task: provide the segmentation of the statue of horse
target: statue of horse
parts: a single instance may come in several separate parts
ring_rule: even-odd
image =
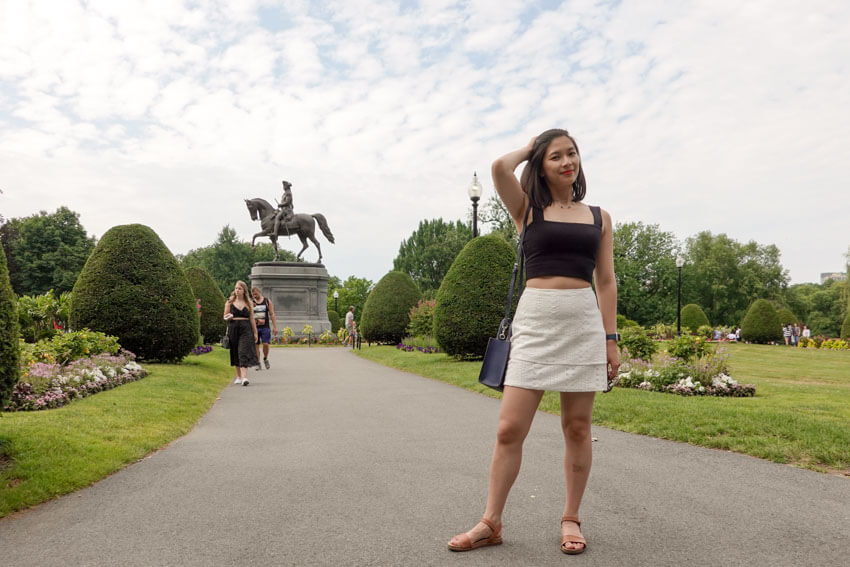
[[[274,260],[279,260],[277,237],[283,235],[287,236],[296,235],[300,238],[303,246],[297,255],[298,260],[308,247],[308,239],[313,243],[319,252],[318,263],[321,263],[322,258],[321,247],[315,237],[315,222],[317,221],[322,232],[329,242],[334,243],[334,238],[324,217],[321,213],[309,214],[294,214],[288,223],[281,223],[278,227],[277,234],[273,234],[274,230],[274,220],[277,209],[262,198],[245,199],[252,220],[260,220],[262,231],[255,234],[252,239],[252,247],[255,246],[256,237],[269,237],[273,245],[275,253]]]

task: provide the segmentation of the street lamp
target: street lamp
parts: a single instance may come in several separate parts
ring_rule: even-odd
[[[334,303],[334,311],[338,313],[338,307],[337,303],[338,303],[339,294],[338,290],[335,289],[333,293]]]
[[[678,272],[678,281],[677,304],[677,336],[681,336],[681,282],[682,268],[684,264],[684,259],[681,254],[677,254],[676,259],[676,265]]]
[[[468,189],[468,193],[473,205],[473,237],[478,237],[477,220],[477,214],[478,202],[483,192],[483,188],[479,182],[477,176],[477,172],[474,172],[473,179]]]

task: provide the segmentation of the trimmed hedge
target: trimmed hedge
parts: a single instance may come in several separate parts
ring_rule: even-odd
[[[328,318],[331,325],[331,332],[336,333],[341,326],[341,319],[338,313],[334,310],[328,310]]]
[[[437,293],[434,311],[434,337],[443,351],[458,358],[483,358],[489,338],[495,336],[505,311],[505,302],[516,252],[504,238],[495,233],[472,239],[461,251],[446,274]],[[519,295],[517,288],[514,295],[514,307]]]
[[[711,325],[707,317],[701,308],[696,304],[688,304],[683,307],[680,314],[681,320],[681,326],[688,329],[693,334],[697,333],[700,326],[707,325]]]
[[[17,300],[10,283],[5,254],[0,248],[0,409],[4,406],[18,380],[20,371],[19,362],[20,353],[19,338],[19,326],[17,310]]]
[[[762,299],[757,299],[750,307],[741,325],[741,335],[743,340],[755,343],[768,343],[772,341],[781,341],[783,337],[781,323],[774,307],[768,300]]]
[[[783,307],[777,310],[777,315],[781,325],[799,323],[797,318],[787,307]]]
[[[200,326],[200,333],[203,337],[205,344],[213,344],[218,343],[225,333],[227,324],[222,317],[226,300],[218,286],[209,273],[201,267],[191,267],[185,270],[186,277],[190,284],[195,298],[199,299],[201,307]]]
[[[369,342],[396,344],[404,338],[409,319],[408,313],[412,307],[416,305],[421,296],[420,291],[408,274],[398,271],[389,271],[375,286],[366,299],[360,323],[360,331],[364,339]]]
[[[73,329],[87,328],[118,337],[120,344],[143,360],[167,362],[178,361],[191,352],[198,342],[199,320],[192,287],[173,255],[152,229],[140,224],[115,226],[105,233],[88,259],[74,287],[71,304],[70,323]]]

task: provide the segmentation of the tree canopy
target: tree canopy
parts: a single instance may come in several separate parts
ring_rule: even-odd
[[[398,254],[393,263],[393,269],[408,274],[426,296],[431,295],[439,288],[444,276],[460,251],[472,238],[472,229],[458,219],[453,223],[438,219],[420,221],[419,226],[409,238],[402,241]]]
[[[775,245],[760,245],[753,240],[743,245],[724,234],[714,235],[707,230],[687,239],[686,244],[686,263],[683,269],[683,301],[699,304],[713,324],[736,324],[742,320],[750,304],[757,299],[779,300],[788,283],[788,273],[780,264],[780,252]]]
[[[240,280],[250,283],[250,273],[254,263],[262,261],[271,261],[275,255],[271,243],[261,243],[252,249],[250,243],[239,240],[235,230],[227,224],[221,230],[213,244],[205,247],[191,250],[186,254],[178,257],[183,268],[200,267],[207,271],[225,296],[229,296],[236,281]],[[296,261],[295,255],[291,252],[286,250],[280,250],[280,258],[284,261]]]
[[[616,224],[613,236],[615,273],[618,287],[618,312],[642,325],[650,325],[658,322],[675,320],[677,300],[677,270],[675,264],[675,257],[678,246],[673,233],[661,231],[658,225],[646,225],[640,222]]]
[[[58,294],[71,290],[88,257],[95,245],[95,239],[87,235],[79,220],[79,214],[65,207],[61,207],[53,213],[42,211],[29,217],[9,219],[0,229],[0,239],[7,257],[11,285],[18,295],[41,295],[52,289]]]
[[[372,281],[365,278],[359,278],[352,275],[347,278],[343,284],[337,276],[329,277],[328,292],[328,301],[327,306],[328,310],[335,310],[335,303],[337,307],[336,311],[343,319],[349,308],[352,304],[355,308],[354,316],[356,321],[359,321],[367,298],[374,285]],[[339,293],[339,299],[335,302],[333,297],[334,290]]]

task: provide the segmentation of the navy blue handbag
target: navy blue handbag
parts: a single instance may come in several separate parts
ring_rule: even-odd
[[[524,256],[522,245],[526,228],[528,215],[530,208],[530,204],[524,218],[523,226],[517,246],[517,252],[507,296],[505,315],[500,324],[496,337],[489,339],[479,377],[479,383],[499,391],[503,391],[506,368],[509,358],[510,349],[511,325],[512,321],[511,311],[513,296],[518,274],[522,272]]]

